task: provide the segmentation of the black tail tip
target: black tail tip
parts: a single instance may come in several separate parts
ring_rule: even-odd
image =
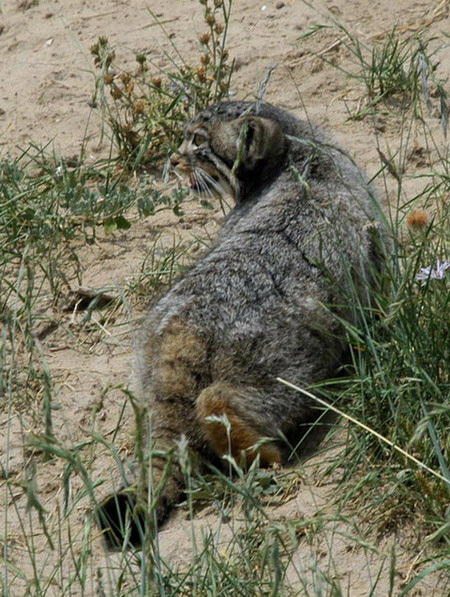
[[[134,491],[130,489],[123,489],[109,495],[99,504],[95,511],[95,518],[97,525],[102,533],[103,539],[108,550],[113,551],[120,551],[124,549],[138,549],[142,546],[145,533],[145,517],[143,512],[138,507],[136,496]]]

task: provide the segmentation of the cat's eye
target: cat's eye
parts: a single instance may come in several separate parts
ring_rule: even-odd
[[[195,147],[199,147],[201,145],[206,141],[206,137],[203,134],[199,133],[195,133],[192,138],[192,143]]]

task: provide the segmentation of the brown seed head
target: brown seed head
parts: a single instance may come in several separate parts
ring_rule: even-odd
[[[137,100],[134,105],[134,109],[136,113],[142,113],[144,112],[146,107],[146,103],[145,100],[141,99],[139,100]]]
[[[202,45],[207,45],[209,42],[211,37],[209,33],[206,33],[199,35],[199,40]]]
[[[155,76],[151,78],[151,83],[156,87],[160,88],[162,84],[162,80],[161,77]]]
[[[120,75],[120,79],[122,82],[124,86],[128,85],[130,81],[131,77],[129,73],[128,73],[125,72]]]
[[[111,96],[112,96],[114,100],[120,99],[121,98],[123,94],[121,90],[116,86],[112,86],[110,90]]]
[[[204,82],[207,80],[206,70],[204,66],[202,66],[196,70],[196,74],[199,82],[203,83]]]
[[[407,225],[414,229],[422,229],[428,225],[429,221],[429,217],[427,212],[423,210],[413,210],[407,217]]]

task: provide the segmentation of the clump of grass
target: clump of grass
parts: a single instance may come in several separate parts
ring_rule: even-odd
[[[422,117],[424,113],[424,104],[429,114],[435,112],[432,97],[439,99],[436,107],[445,131],[448,119],[446,110],[447,94],[444,87],[444,82],[434,75],[438,64],[435,52],[428,52],[428,43],[420,41],[413,37],[401,38],[394,28],[383,41],[375,43],[368,54],[356,38],[349,36],[349,42],[347,46],[360,66],[359,76],[366,88],[367,100],[364,109],[355,113],[352,118],[360,118],[368,114],[372,110],[382,105],[395,109],[404,109],[412,108],[416,117]]]
[[[438,475],[429,474],[366,430],[351,426],[354,440],[351,444],[346,475],[350,488],[346,497],[358,494],[353,479],[358,478],[359,489],[371,486],[371,491],[359,495],[364,502],[369,494],[373,498],[371,515],[384,527],[396,527],[406,518],[416,517],[435,536],[442,537],[441,529],[448,527],[447,511],[450,483],[448,460],[450,454],[448,397],[450,393],[448,325],[448,313],[450,301],[450,210],[448,202],[449,174],[448,150],[442,146],[431,126],[424,121],[425,114],[438,116],[445,138],[448,124],[448,96],[443,80],[436,75],[440,45],[430,52],[431,40],[405,35],[394,29],[368,47],[332,16],[332,27],[338,31],[340,45],[346,49],[350,61],[337,64],[321,56],[324,61],[364,86],[364,106],[351,113],[351,118],[360,118],[387,109],[401,112],[404,124],[411,118],[410,130],[420,129],[421,138],[433,169],[424,173],[408,172],[409,133],[400,139],[399,166],[379,151],[382,164],[378,177],[392,196],[389,225],[393,242],[392,254],[381,282],[382,292],[373,293],[369,308],[359,304],[355,314],[359,326],[345,324],[351,349],[352,364],[350,378],[337,382],[339,403],[345,403],[347,413],[388,440],[392,444],[409,452]],[[408,184],[413,178],[418,189],[412,197]],[[316,25],[303,38],[313,35],[324,27]],[[330,392],[329,399],[334,401],[337,395]],[[319,391],[326,392],[328,385]]]
[[[199,35],[200,56],[198,65],[189,65],[171,41],[172,53],[165,53],[170,67],[167,71],[161,71],[144,52],[136,54],[135,59],[137,65],[134,70],[120,70],[116,65],[116,53],[106,37],[101,37],[91,49],[95,65],[100,71],[97,81],[94,103],[99,102],[112,133],[120,158],[132,168],[145,165],[155,165],[168,155],[177,145],[180,139],[181,123],[207,105],[227,97],[232,70],[226,45],[227,32],[232,6],[232,0],[198,0],[204,11],[205,32]],[[157,17],[152,13],[153,18],[159,23]]]
[[[358,40],[351,38],[355,55],[361,61],[361,76],[365,84],[368,96],[368,106],[372,107],[384,102],[394,106],[396,100],[398,106],[407,107],[418,99],[420,90],[419,81],[419,73],[416,59],[418,50],[413,51],[409,40],[401,40],[394,29],[383,42],[375,43],[367,59]]]
[[[373,507],[370,511],[371,522],[379,525],[379,530],[397,528],[404,520],[414,518],[417,524],[441,540],[441,548],[448,550],[450,544],[440,531],[448,525],[448,501],[450,493],[450,475],[448,459],[450,453],[448,397],[450,393],[450,346],[448,337],[450,296],[450,207],[448,203],[448,161],[443,159],[441,172],[435,172],[430,181],[419,194],[407,202],[396,206],[392,232],[394,247],[382,279],[383,293],[375,292],[368,307],[361,304],[355,308],[355,316],[359,322],[357,326],[344,323],[351,351],[351,376],[336,382],[338,390],[329,394],[329,399],[345,406],[345,412],[364,424],[364,429],[351,425],[352,440],[345,458],[345,478],[349,489],[342,494],[344,500],[359,495],[358,503],[370,501]],[[395,445],[415,457],[415,462],[391,447]],[[380,441],[379,435],[387,438],[387,442]],[[422,204],[420,209],[413,207],[418,203]]]
[[[332,19],[333,25],[314,25],[299,38],[304,39],[324,29],[335,29],[339,37],[338,42],[348,55],[350,64],[340,64],[328,59],[326,52],[319,55],[321,60],[344,73],[349,80],[357,81],[363,85],[364,91],[358,103],[358,109],[349,112],[352,119],[361,119],[378,111],[387,109],[399,112],[412,109],[415,116],[421,118],[426,114],[438,113],[445,134],[448,126],[448,95],[445,89],[445,81],[435,74],[439,65],[438,54],[442,47],[429,51],[431,41],[414,35],[402,35],[395,27],[370,46],[362,41],[340,22]]]

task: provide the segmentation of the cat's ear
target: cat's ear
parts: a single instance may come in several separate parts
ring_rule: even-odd
[[[264,161],[276,159],[284,152],[286,141],[285,137],[278,123],[272,120],[255,116],[247,116],[239,119],[239,134],[237,140],[237,150],[236,167],[242,166],[247,170],[253,170],[257,164]]]

